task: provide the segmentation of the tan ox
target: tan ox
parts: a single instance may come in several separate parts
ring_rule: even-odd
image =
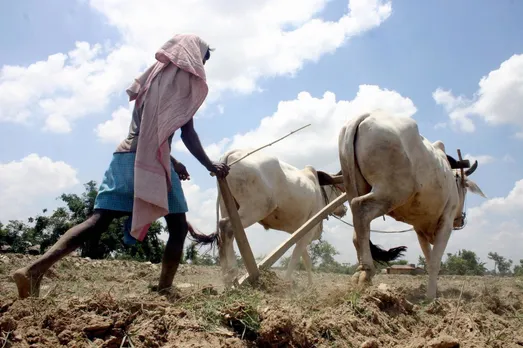
[[[468,178],[477,167],[477,160],[461,179],[460,170],[453,170],[458,162],[446,154],[442,141],[431,143],[420,135],[416,122],[412,119],[404,117],[394,117],[380,110],[349,120],[342,129],[339,136],[339,154],[344,184],[349,200],[355,226],[353,240],[358,255],[359,267],[353,278],[359,285],[369,284],[375,272],[372,255],[369,246],[371,221],[379,216],[387,215],[399,221],[412,225],[416,232],[422,250],[426,258],[429,276],[427,291],[427,298],[435,298],[437,290],[437,279],[443,255],[452,230],[462,228],[464,224],[463,206],[467,190],[485,197],[479,187]]]

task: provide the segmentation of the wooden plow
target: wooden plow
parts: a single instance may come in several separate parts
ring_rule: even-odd
[[[299,228],[284,242],[273,251],[258,264],[256,262],[249,243],[242,225],[233,199],[228,186],[226,179],[218,179],[225,205],[233,228],[233,232],[241,255],[247,271],[238,281],[239,286],[243,285],[247,281],[252,282],[258,279],[260,273],[259,269],[268,269],[285,254],[285,252],[298,242],[307,233],[322,220],[339,206],[347,201],[347,196],[345,192],[312,217]],[[343,183],[342,176],[335,176],[335,183]]]
[[[268,269],[279,259],[283,256],[284,253],[294,245],[306,234],[323,219],[332,212],[340,205],[344,203],[347,199],[346,193],[342,193],[337,199],[333,201],[306,222],[299,228],[284,242],[273,251],[258,264],[254,264],[256,268],[254,276],[248,268],[248,273],[241,277],[238,282],[240,286],[247,280],[252,281],[256,279],[259,275],[259,269]],[[250,256],[254,262],[254,257],[251,252]]]
[[[239,279],[238,284],[243,285],[247,279],[250,282],[257,280],[260,274],[259,270],[269,268],[279,259],[308,232],[322,220],[339,206],[347,201],[347,196],[345,192],[312,217],[299,228],[284,242],[273,251],[259,263],[257,264],[243,227],[232,195],[229,187],[225,179],[218,179],[220,191],[231,223],[235,239],[237,243],[242,259],[247,270],[247,273]],[[341,176],[336,176],[335,183],[342,183],[343,181]]]

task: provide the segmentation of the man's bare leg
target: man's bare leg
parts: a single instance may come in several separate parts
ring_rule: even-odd
[[[106,230],[114,218],[124,217],[124,213],[104,210],[96,210],[92,216],[82,223],[71,228],[43,255],[30,265],[15,271],[12,276],[17,286],[20,299],[32,296],[39,297],[40,284],[42,277],[49,268],[63,257],[80,247],[84,242],[90,238],[97,238],[100,234]]]
[[[165,249],[162,262],[162,268],[158,287],[158,291],[168,290],[172,285],[176,272],[180,263],[183,251],[184,242],[188,231],[188,227],[185,213],[179,214],[170,214],[165,217],[169,233],[169,237]]]

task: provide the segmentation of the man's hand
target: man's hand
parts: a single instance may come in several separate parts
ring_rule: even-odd
[[[176,161],[177,162],[173,164],[175,172],[177,173],[181,181],[182,180],[190,180],[190,176],[185,166],[180,162]]]
[[[230,168],[227,164],[219,162],[213,162],[212,165],[207,168],[210,172],[214,173],[218,178],[225,178],[229,173]]]
[[[181,127],[181,136],[182,140],[187,148],[198,160],[207,170],[215,174],[219,178],[224,178],[228,175],[229,171],[229,166],[223,163],[219,163],[213,162],[209,159],[202,146],[198,136],[194,128],[194,124],[192,119],[185,124],[185,125]]]

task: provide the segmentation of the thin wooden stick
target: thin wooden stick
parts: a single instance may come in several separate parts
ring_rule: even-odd
[[[278,139],[270,143],[260,147],[250,152],[238,159],[232,162],[228,165],[229,167],[233,165],[247,157],[258,151],[270,146],[299,131],[311,125],[312,124],[308,124],[304,126],[297,129]],[[214,173],[210,173],[211,177],[216,175]]]
[[[464,170],[461,166],[460,170],[461,174],[461,179],[464,186],[465,183]],[[460,149],[457,149],[458,157],[460,162],[464,162],[463,161],[462,155]]]

